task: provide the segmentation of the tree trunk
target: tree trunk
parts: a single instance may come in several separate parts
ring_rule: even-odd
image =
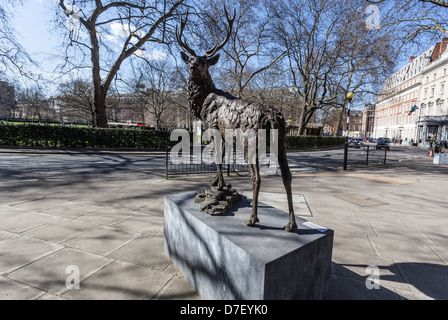
[[[96,118],[96,125],[101,128],[107,128],[108,124],[106,112],[106,101],[105,94],[102,92],[97,92],[97,90],[95,90],[94,98],[94,102]]]
[[[300,114],[299,122],[298,135],[304,135],[304,134],[306,130],[306,119],[307,107],[305,104],[302,109],[301,116]]]
[[[342,127],[342,120],[344,112],[344,108],[342,108],[339,110],[339,114],[337,123],[334,134],[332,135],[336,136],[339,136],[339,133]]]

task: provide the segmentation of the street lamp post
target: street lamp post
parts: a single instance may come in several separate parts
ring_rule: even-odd
[[[352,100],[354,96],[353,92],[349,92],[346,97],[348,101],[347,123],[346,138],[347,138],[344,147],[344,159],[343,170],[347,170],[347,166],[348,150],[348,146],[349,142],[348,141],[349,136],[350,116],[351,100]]]

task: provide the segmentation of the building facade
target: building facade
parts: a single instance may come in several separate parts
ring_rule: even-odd
[[[15,90],[14,86],[9,85],[9,83],[5,81],[0,81],[0,119],[5,119],[14,118],[15,100]]]
[[[445,115],[448,121],[448,111],[444,104],[440,90],[445,91],[443,70],[448,67],[447,50],[448,38],[444,37],[441,42],[434,45],[417,57],[411,57],[408,63],[386,80],[381,92],[377,97],[377,101],[375,113],[374,137],[386,137],[392,139],[408,141],[412,140],[425,142],[429,136],[439,139],[443,138],[448,132],[444,118]]]
[[[350,120],[348,136],[350,137],[359,138],[364,138],[363,135],[363,111],[361,110],[350,110],[349,122]]]
[[[375,105],[368,103],[367,103],[363,111],[362,118],[362,130],[361,134],[362,138],[367,138],[365,139],[373,138],[374,136],[374,131],[375,125],[374,127],[375,119]]]
[[[432,57],[432,62],[422,70],[422,77],[420,108],[418,111],[417,130],[416,138],[420,141],[426,142],[429,140],[448,140],[448,101],[447,97],[448,75],[448,53],[447,51],[448,39],[436,45]]]

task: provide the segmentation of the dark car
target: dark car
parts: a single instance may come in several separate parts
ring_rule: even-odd
[[[363,139],[361,138],[350,138],[348,142],[348,146],[350,147],[359,148],[363,145]]]
[[[390,150],[390,145],[389,147],[390,139],[388,138],[378,138],[376,143],[375,150],[382,149]]]

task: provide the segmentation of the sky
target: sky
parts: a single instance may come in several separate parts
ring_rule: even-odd
[[[56,17],[51,8],[54,7],[55,0],[23,0],[23,6],[17,7],[14,13],[13,25],[18,34],[17,40],[31,57],[34,60],[38,63],[38,67],[32,71],[45,78],[53,79],[60,74],[54,70],[61,61],[54,57],[61,51],[60,43],[62,36],[58,35],[58,31],[54,30],[55,24],[52,20]],[[118,46],[123,42],[119,39],[127,34],[119,23],[112,23],[110,26],[110,34],[105,36],[111,43],[116,45],[115,50],[122,49]],[[141,56],[145,55],[152,60],[159,60],[164,58],[165,54],[158,50],[153,49],[135,53]],[[57,94],[57,83],[48,86],[47,95],[53,95]],[[78,72],[88,72],[86,70]]]
[[[14,27],[19,35],[17,39],[29,54],[39,65],[35,72],[48,79],[54,79],[58,75],[54,70],[60,61],[53,56],[59,53],[62,47],[58,47],[62,37],[58,35],[58,32],[54,30],[55,25],[53,21],[55,15],[51,8],[54,7],[56,0],[23,0],[23,6],[19,6],[14,13]],[[111,43],[115,43],[118,51],[118,45],[122,42],[118,39],[126,34],[123,28],[117,23],[110,25],[110,34],[105,36]],[[156,49],[146,48],[146,52],[139,52],[139,54],[144,54],[151,59],[156,60],[164,58],[164,54]],[[57,94],[57,82],[48,88],[50,89],[46,93],[48,96]],[[407,63],[409,56],[404,56],[402,62],[398,63],[397,70]],[[85,70],[81,72],[89,72]]]

